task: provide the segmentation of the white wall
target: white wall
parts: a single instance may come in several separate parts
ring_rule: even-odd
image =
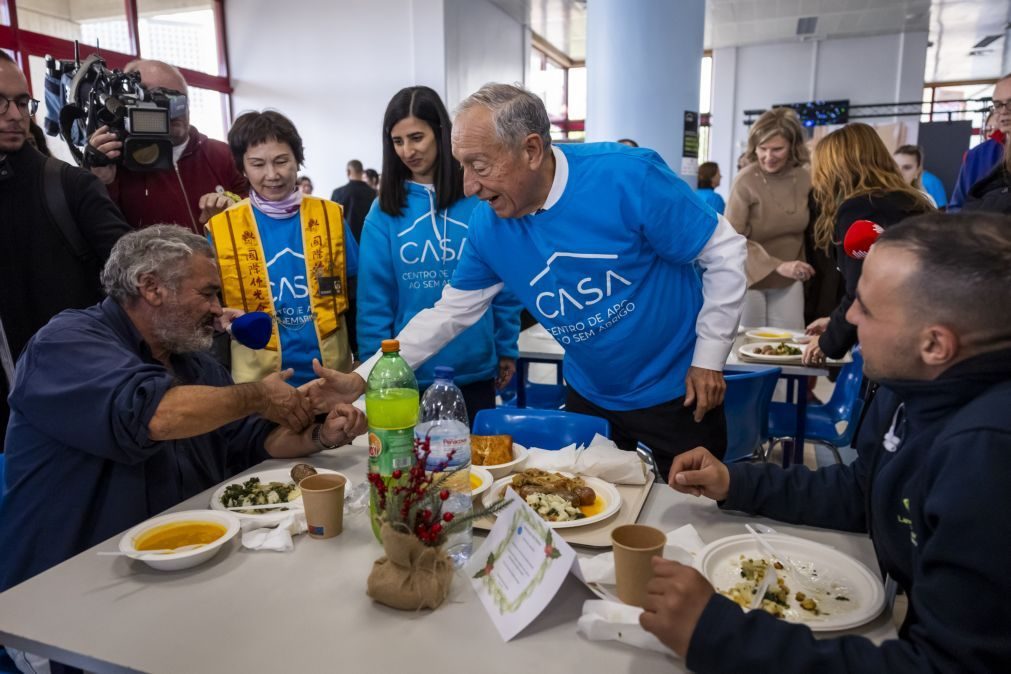
[[[450,111],[464,98],[488,82],[524,83],[529,55],[527,38],[528,28],[487,0],[445,0],[446,72],[446,92],[445,101]]]
[[[381,3],[364,0],[300,0],[296,2],[275,3],[258,1],[229,3],[226,12],[227,43],[233,88],[232,107],[235,117],[245,111],[275,108],[291,118],[302,136],[306,151],[305,171],[313,180],[317,194],[328,197],[334,188],[346,182],[345,165],[352,158],[360,159],[367,167],[381,168],[381,121],[388,101],[397,90],[414,83],[413,52],[410,36],[411,0],[385,0]]]
[[[736,159],[746,146],[748,128],[744,124],[743,110],[768,108],[774,104],[816,100],[849,99],[852,104],[908,102],[922,100],[927,37],[925,32],[809,42],[795,42],[716,49],[713,53],[713,71],[714,93],[712,123],[711,159],[719,163],[724,176],[736,175]],[[909,130],[908,141],[914,142],[918,118],[906,118]],[[732,180],[726,178],[718,191],[728,194]],[[895,121],[895,117],[860,121]]]
[[[226,26],[232,82],[234,116],[251,109],[276,108],[294,120],[306,147],[305,173],[313,179],[317,194],[328,197],[332,189],[346,182],[345,166],[348,159],[358,158],[368,167],[382,170],[381,120],[390,98],[401,88],[414,85],[429,85],[441,94],[450,108],[486,81],[523,81],[528,56],[524,50],[526,28],[486,0],[301,0],[283,3],[246,0],[227,4]]]

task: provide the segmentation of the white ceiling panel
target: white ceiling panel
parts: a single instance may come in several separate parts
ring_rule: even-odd
[[[716,48],[775,42],[788,42],[802,39],[796,34],[797,20],[804,17],[818,17],[815,34],[806,39],[826,39],[908,32],[929,31],[926,81],[952,81],[995,78],[1011,70],[1011,33],[1007,30],[1011,19],[1011,0],[707,0],[705,47]],[[586,11],[592,11],[593,0],[491,0],[511,14],[527,16],[531,29],[575,60],[585,59]],[[987,35],[1003,36],[984,49],[974,50],[973,46]]]

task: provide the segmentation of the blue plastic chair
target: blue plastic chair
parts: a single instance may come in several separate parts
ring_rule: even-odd
[[[806,441],[822,445],[829,449],[837,463],[842,463],[838,449],[852,444],[863,407],[863,401],[860,396],[863,379],[863,358],[858,346],[852,350],[853,361],[842,367],[830,400],[823,404],[809,404],[806,410],[805,433]],[[796,432],[797,405],[786,403],[773,403],[770,407],[770,438],[792,438]]]
[[[726,390],[724,404],[727,427],[727,450],[723,462],[729,463],[747,460],[761,454],[761,445],[770,438],[769,425],[769,409],[772,395],[781,373],[781,368],[772,368],[764,370],[751,372],[724,372]]]
[[[487,409],[479,411],[474,420],[473,433],[478,435],[510,434],[515,442],[526,447],[536,447],[549,450],[557,450],[574,443],[588,445],[596,433],[606,437],[610,437],[610,424],[602,418],[557,410],[517,409],[500,407],[495,409]]]

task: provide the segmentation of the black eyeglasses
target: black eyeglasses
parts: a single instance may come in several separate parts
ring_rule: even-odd
[[[992,100],[992,107],[994,111],[999,112],[1004,109],[1008,109],[1011,110],[1011,99],[1003,101],[997,100]]]
[[[13,98],[8,97],[0,94],[0,115],[7,113],[11,103],[14,103],[23,114],[33,115],[37,112],[40,102],[26,94]]]

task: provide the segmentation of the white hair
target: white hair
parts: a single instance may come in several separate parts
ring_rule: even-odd
[[[101,274],[101,281],[106,294],[121,304],[140,296],[139,287],[143,276],[151,273],[168,286],[177,290],[186,273],[186,263],[194,253],[213,258],[214,254],[210,244],[206,239],[176,225],[164,225],[153,226],[126,234],[115,244]]]
[[[517,85],[494,83],[487,83],[460,103],[457,109],[457,114],[477,106],[485,107],[491,111],[497,139],[505,146],[513,148],[519,147],[527,136],[534,134],[540,136],[546,146],[550,144],[550,120],[543,102],[536,95]]]

